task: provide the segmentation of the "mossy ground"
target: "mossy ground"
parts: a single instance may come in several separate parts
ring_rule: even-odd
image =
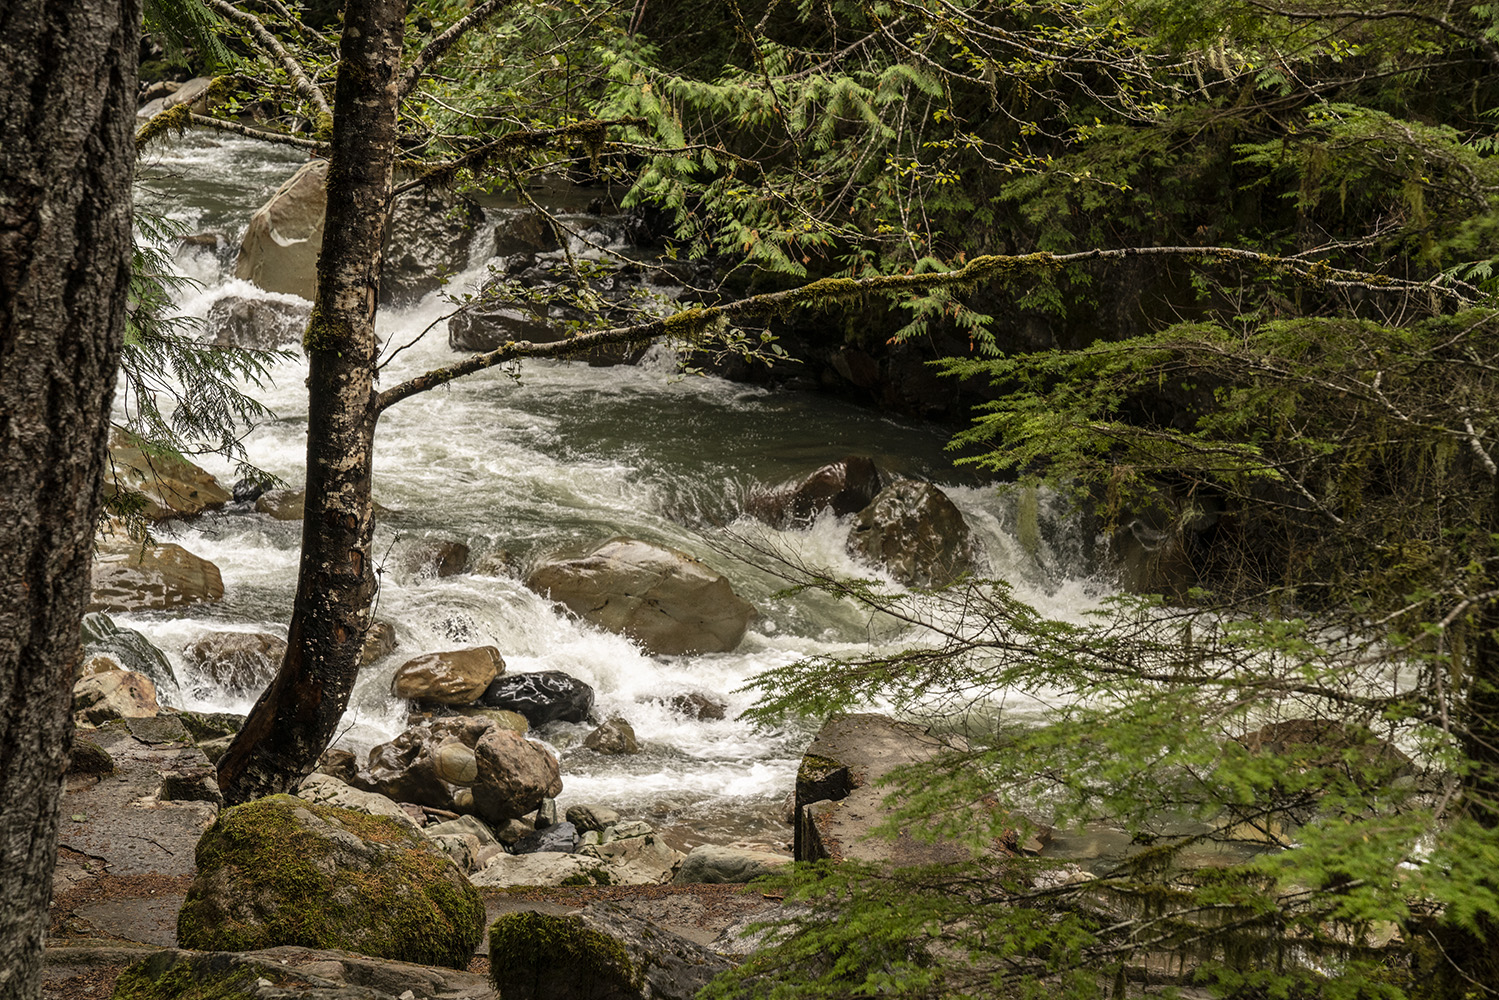
[[[643,970],[637,968],[618,941],[586,926],[581,918],[574,916],[556,916],[534,912],[518,912],[499,917],[490,928],[490,975],[502,996],[520,998],[544,996],[552,997],[605,998],[640,995],[645,983]],[[566,983],[559,981],[559,970],[566,970]]]
[[[238,951],[285,945],[344,949],[397,960],[465,968],[482,935],[483,905],[477,892],[453,871],[450,860],[430,849],[420,837],[395,820],[308,802],[281,794],[225,811],[197,846],[198,876],[179,915],[178,938],[183,947]],[[323,833],[303,825],[293,815],[300,809],[364,841],[385,846],[372,869],[360,870],[332,863],[338,847]]]

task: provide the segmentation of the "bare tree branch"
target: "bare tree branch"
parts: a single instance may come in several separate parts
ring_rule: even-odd
[[[203,0],[207,5],[222,16],[246,28],[265,53],[279,62],[291,78],[298,92],[316,105],[320,114],[331,118],[332,111],[322,91],[314,84],[300,64],[256,16],[241,10],[225,0]]]

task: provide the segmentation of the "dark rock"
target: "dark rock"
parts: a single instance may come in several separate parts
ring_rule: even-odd
[[[561,244],[551,223],[542,213],[531,211],[512,211],[503,213],[493,232],[494,242],[493,254],[500,257],[521,254],[534,254],[550,252],[561,249]]]
[[[538,810],[547,799],[553,798],[563,790],[557,759],[542,745],[527,740],[517,732],[494,727],[486,730],[475,746],[478,776],[472,791],[474,812],[493,828]]]
[[[948,585],[975,568],[976,548],[963,515],[940,489],[929,483],[913,480],[901,480],[881,491],[874,501],[857,515],[847,544],[849,553],[887,571],[893,578],[909,586],[938,587]]]
[[[574,853],[578,848],[579,834],[577,828],[571,822],[561,822],[541,829],[522,837],[513,844],[512,853],[520,854],[543,852]]]
[[[555,721],[586,722],[594,702],[594,690],[590,685],[561,671],[541,671],[503,675],[491,682],[478,699],[483,706],[515,712],[524,716],[534,729]]]
[[[102,672],[101,664],[94,662],[101,658],[107,660],[116,668],[143,675],[151,681],[159,696],[174,702],[180,690],[177,677],[165,655],[151,643],[145,635],[136,630],[120,628],[107,614],[95,612],[84,616],[82,623],[82,637],[84,673]]]
[[[380,286],[381,305],[406,305],[442,286],[448,277],[465,269],[469,263],[469,247],[483,217],[483,211],[472,200],[450,191],[422,188],[403,195],[394,203],[382,263]]]
[[[651,653],[670,655],[730,651],[737,647],[756,612],[753,606],[737,596],[726,579],[686,553],[628,538],[614,538],[584,557],[542,563],[527,577],[526,586],[558,602],[591,623],[636,640]]]
[[[198,870],[179,915],[178,938],[184,946],[200,950],[241,951],[280,945],[347,949],[358,953],[416,963],[466,968],[482,935],[483,903],[462,873],[420,833],[393,819],[311,803],[289,795],[275,795],[224,811],[199,843],[196,853]]]
[[[632,726],[624,719],[616,717],[608,720],[585,737],[583,743],[585,747],[601,754],[616,755],[634,754],[640,752],[640,747]]]
[[[199,750],[191,753],[183,753],[173,767],[162,772],[158,796],[161,801],[188,801],[209,802],[221,806],[223,797],[217,781],[216,769]]]
[[[394,627],[388,622],[375,620],[367,633],[361,650],[360,667],[366,667],[394,651],[398,644]]]
[[[193,740],[199,742],[216,739],[237,734],[244,724],[246,717],[233,713],[204,713],[178,710],[175,714]]]
[[[606,828],[619,822],[620,816],[617,811],[606,807],[579,804],[571,806],[566,810],[566,820],[583,832],[601,832]]]
[[[464,572],[469,562],[470,548],[466,543],[449,539],[427,538],[414,541],[403,548],[400,554],[401,563],[407,572],[418,578],[428,579],[455,576]]]
[[[821,467],[799,482],[752,495],[746,506],[750,513],[774,526],[783,528],[806,525],[827,510],[838,516],[852,515],[870,505],[883,487],[882,479],[872,460],[863,456],[848,456],[840,461]]]
[[[67,774],[104,774],[112,772],[115,766],[112,756],[94,740],[80,734],[75,736],[71,750],[67,770]]]
[[[321,756],[315,770],[318,773],[329,775],[352,786],[355,782],[358,770],[358,760],[356,755],[350,751],[338,748],[328,748]]]
[[[249,503],[255,501],[270,488],[270,483],[265,480],[245,478],[237,481],[232,488],[232,498],[235,503]]]
[[[490,927],[490,975],[505,1000],[691,1000],[713,978],[730,967],[728,960],[659,926],[631,917],[614,904],[594,904],[575,914],[560,916],[531,912],[506,914]]]

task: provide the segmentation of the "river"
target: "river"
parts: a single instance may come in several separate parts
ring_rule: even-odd
[[[1085,572],[1066,526],[1020,543],[1015,499],[954,466],[944,448],[949,432],[805,392],[763,389],[709,377],[680,377],[672,353],[656,348],[639,366],[593,367],[577,362],[528,362],[516,377],[493,370],[402,402],[383,417],[376,439],[374,498],[391,512],[377,522],[375,548],[381,564],[377,617],[394,624],[399,649],[362,673],[338,744],[361,751],[403,729],[408,706],[388,696],[391,674],[409,656],[486,643],[499,647],[510,671],[564,670],[596,687],[598,717],[621,715],[633,725],[645,750],[634,756],[601,756],[579,745],[586,726],[554,726],[544,736],[560,757],[565,787],[558,804],[596,803],[676,828],[683,843],[788,837],[782,818],[799,757],[813,730],[801,723],[760,731],[736,717],[753,702],[740,688],[758,671],[815,654],[859,653],[872,641],[869,617],[858,609],[812,596],[778,597],[784,582],[724,552],[725,535],[750,532],[807,562],[858,577],[878,575],[843,551],[847,524],[827,517],[800,531],[773,531],[738,514],[751,489],[802,475],[848,454],[868,454],[887,472],[930,478],[949,493],[982,543],[987,574],[1006,579],[1044,613],[1070,618],[1095,605],[1100,587]],[[565,546],[597,542],[624,534],[690,552],[723,574],[762,614],[732,654],[650,657],[626,640],[571,619],[522,585],[514,569]],[[252,702],[224,696],[193,679],[180,650],[208,630],[239,629],[283,634],[292,604],[300,526],[235,507],[167,528],[172,539],[221,567],[225,600],[185,612],[117,615],[119,624],[140,630],[165,652],[182,678],[184,708],[245,712]],[[299,157],[239,139],[189,136],[157,149],[143,172],[140,199],[199,231],[222,233],[219,249],[183,248],[177,265],[199,285],[181,292],[180,310],[200,317],[223,294],[263,294],[232,278],[233,254],[250,214],[298,164]],[[276,414],[244,440],[252,462],[297,487],[302,483],[307,405],[304,362],[278,363],[269,384],[252,392]],[[400,557],[413,540],[450,538],[470,545],[474,571],[440,579],[410,569]],[[397,356],[381,375],[384,387],[454,360],[440,321],[425,339]],[[453,307],[438,292],[409,308],[381,311],[378,333],[390,344],[403,344]],[[659,700],[679,692],[702,692],[729,704],[723,721],[686,720]],[[235,476],[227,461],[210,456],[200,462],[228,484]],[[455,279],[448,291],[472,288],[484,272],[479,266]],[[1021,701],[1006,704],[1012,716],[1040,710]]]

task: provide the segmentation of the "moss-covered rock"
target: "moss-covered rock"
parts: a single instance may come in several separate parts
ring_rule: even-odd
[[[490,966],[492,979],[504,1000],[689,1000],[716,975],[729,967],[728,961],[706,949],[657,926],[629,916],[613,904],[596,904],[575,915],[559,916],[523,911],[500,917],[490,928]]]
[[[277,795],[224,811],[198,844],[196,858],[198,872],[179,915],[178,939],[185,948],[240,951],[283,945],[343,949],[396,960],[464,968],[482,935],[483,905],[477,893],[449,859],[408,826],[395,820]]]

